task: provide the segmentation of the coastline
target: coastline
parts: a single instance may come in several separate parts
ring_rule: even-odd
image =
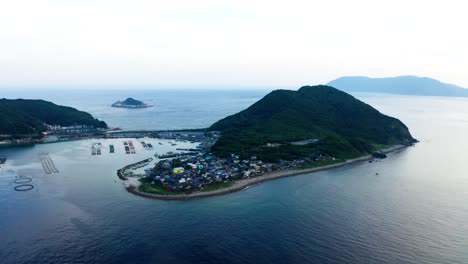
[[[154,194],[142,192],[138,190],[138,185],[136,186],[130,183],[125,183],[125,189],[129,192],[135,195],[151,199],[168,200],[185,200],[203,198],[227,194],[243,190],[250,186],[281,178],[294,176],[332,169],[356,163],[373,159],[372,154],[345,161],[344,162],[307,169],[299,170],[289,170],[291,169],[270,172],[253,178],[245,179],[234,181],[233,185],[229,187],[209,192],[205,192],[197,191],[189,194],[165,195]],[[407,148],[409,146],[403,145],[396,145],[379,151],[386,154]]]

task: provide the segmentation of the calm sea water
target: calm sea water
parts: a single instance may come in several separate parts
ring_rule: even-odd
[[[392,154],[382,162],[357,164],[333,170],[272,181],[229,195],[189,201],[157,201],[134,196],[126,192],[114,172],[124,164],[153,155],[137,144],[137,154],[131,157],[122,153],[118,142],[102,141],[103,145],[114,143],[119,147],[113,156],[105,151],[101,157],[90,156],[90,147],[94,140],[40,145],[33,147],[0,150],[0,156],[8,156],[8,162],[0,171],[0,263],[468,263],[468,136],[468,99],[362,94],[355,96],[385,113],[399,118],[409,126],[413,135],[421,141],[417,146]],[[244,108],[264,95],[267,91],[241,92],[139,92],[122,94],[99,92],[48,93],[40,97],[88,111],[115,126],[126,128],[159,128],[204,127],[220,118]],[[107,105],[128,95],[152,101],[157,107],[143,110],[111,109]],[[39,154],[48,152],[61,173],[45,175],[39,161]],[[14,180],[17,176],[31,176],[34,189],[28,192],[14,192]]]
[[[171,129],[194,128],[204,128],[222,118],[235,113],[247,107],[268,93],[268,90],[252,90],[248,91],[222,90],[134,90],[91,90],[73,90],[65,92],[58,90],[12,90],[2,91],[0,98],[5,97],[11,99],[21,98],[26,99],[44,99],[60,105],[72,106],[80,110],[92,113],[95,117],[106,121],[109,126],[125,129]],[[155,106],[150,108],[138,109],[114,108],[109,106],[119,100],[125,100],[128,96]]]

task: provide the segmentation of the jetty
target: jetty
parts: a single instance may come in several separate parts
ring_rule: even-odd
[[[176,150],[182,151],[197,152],[199,151],[197,149],[193,149],[181,148],[176,148]]]
[[[201,152],[191,151],[189,152],[181,152],[179,153],[169,152],[165,154],[159,154],[161,155],[155,154],[154,156],[159,159],[163,159],[178,158],[191,156],[195,156],[199,154]]]

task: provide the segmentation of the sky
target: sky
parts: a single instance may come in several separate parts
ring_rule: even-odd
[[[0,0],[0,87],[95,86],[107,87],[130,86],[167,87],[173,86],[240,87],[293,87],[325,83],[339,77],[354,75],[376,77],[411,75],[431,77],[468,88],[468,63],[467,4],[462,1],[374,0],[245,1],[201,0],[178,1],[116,0],[40,0]]]

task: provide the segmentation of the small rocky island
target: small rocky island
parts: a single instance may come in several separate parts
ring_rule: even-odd
[[[123,101],[118,101],[113,104],[112,103],[112,107],[132,108],[142,108],[153,107],[150,105],[146,104],[141,101],[140,101],[130,97]]]

